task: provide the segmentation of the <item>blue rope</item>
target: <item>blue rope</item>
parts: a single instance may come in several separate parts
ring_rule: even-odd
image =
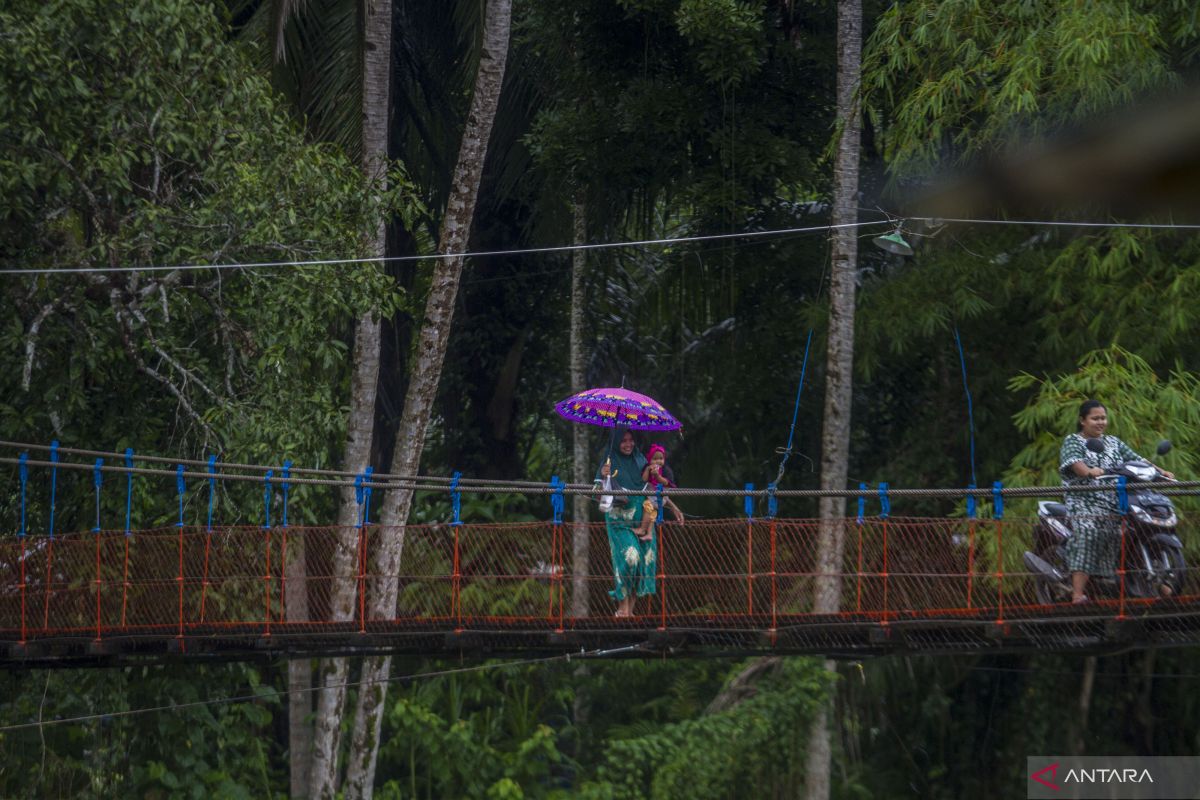
[[[124,460],[127,471],[127,503],[125,519],[125,533],[127,536],[131,535],[131,511],[133,470],[133,456],[134,452],[132,448],[126,448],[124,456]]]
[[[860,494],[857,500],[857,516],[856,520],[857,524],[861,526],[863,524],[865,515],[866,499],[865,494]],[[868,484],[859,482],[859,488],[860,492],[865,492],[868,488]]]
[[[210,476],[208,480],[209,486],[209,491],[207,521],[206,531],[211,533],[212,529],[213,509],[214,505],[215,487],[215,467],[216,455],[210,455],[208,459],[207,471]]]
[[[175,527],[181,528],[184,527],[184,510],[183,506],[186,487],[184,476],[185,466],[181,464],[177,466],[176,479],[179,519]]]
[[[60,443],[55,439],[50,446],[50,458],[52,465],[52,482],[50,502],[49,527],[49,538],[54,539],[55,508],[56,506],[56,488],[57,464],[59,460],[58,448]]]
[[[954,326],[954,336],[960,361],[960,365],[965,395],[967,402],[969,429],[969,441],[971,480],[970,484],[973,489],[976,483],[976,458],[975,435],[973,416],[973,402],[971,393],[969,389],[964,353],[958,328]],[[972,517],[975,515],[969,512]]]
[[[993,496],[994,508],[993,515],[995,519],[1002,519],[1004,514],[1002,489],[1003,485],[1001,481],[995,481],[993,485]]]
[[[753,483],[745,483],[745,490],[746,494],[744,498],[744,512],[748,521],[753,522],[754,499],[752,493],[755,487]]]
[[[96,522],[93,531],[98,533],[101,529],[100,507],[102,478],[102,472],[103,458],[96,458],[94,465],[94,474],[93,479],[95,490],[95,508]]]
[[[290,476],[290,472],[293,462],[289,460],[285,460],[282,470],[282,479],[281,486],[283,497],[283,512],[282,527],[288,527],[288,503],[290,484],[289,480]]]
[[[890,516],[890,500],[888,494],[888,490],[889,484],[885,482],[881,482],[878,487],[878,491],[881,507],[880,516],[883,520]]]
[[[797,389],[794,405],[793,415],[787,441],[777,473],[775,483],[777,484],[781,481],[784,474],[786,464],[791,454],[794,435],[806,372],[811,343],[813,336],[813,329],[810,329],[806,342],[802,365],[802,370]]]
[[[461,472],[456,471],[452,475],[450,485],[450,489],[453,517],[452,526],[458,526],[462,524],[460,519],[461,509],[461,494],[458,489],[461,476]]]
[[[268,469],[264,476],[264,516],[265,522],[262,528],[269,529],[271,526],[271,521],[270,508],[272,496],[271,479],[274,474],[273,470]]]
[[[20,503],[21,509],[21,518],[19,536],[23,538],[26,534],[26,491],[28,479],[28,452],[22,452],[19,456]]]

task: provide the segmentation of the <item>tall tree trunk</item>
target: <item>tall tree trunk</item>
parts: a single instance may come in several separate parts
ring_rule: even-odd
[[[290,798],[307,798],[311,766],[311,753],[313,737],[312,717],[312,661],[307,658],[298,658],[288,661]],[[306,622],[311,619],[306,581],[306,550],[304,536],[300,535],[293,538],[288,547],[288,559],[284,566],[286,578],[285,612],[288,622]]]
[[[481,54],[472,99],[440,235],[440,250],[444,253],[466,252],[490,137],[501,91],[511,29],[511,0],[487,0]],[[426,433],[441,373],[464,259],[461,255],[439,260],[435,268],[417,346],[416,355],[390,470],[392,474],[417,475]],[[391,658],[375,656],[364,661],[345,787],[347,798],[371,798]],[[393,490],[387,493],[380,516],[382,536],[373,565],[376,578],[369,606],[373,618],[391,619],[395,614],[399,585],[398,574],[413,491]]]
[[[363,6],[363,67],[362,134],[363,172],[368,183],[386,178],[389,110],[392,9],[391,0],[368,0]],[[380,353],[380,320],[370,311],[357,319],[348,435],[343,470],[360,474],[369,463],[373,436]],[[349,672],[347,658],[326,659],[320,671],[322,683],[315,723],[309,789],[311,798],[332,798],[337,790],[339,736],[346,692],[344,686]],[[342,486],[338,522],[339,529],[332,567],[331,617],[335,622],[353,619],[355,592],[354,572],[359,511],[353,486]],[[370,252],[386,256],[386,226],[382,219],[369,236]]]
[[[832,234],[830,306],[826,388],[823,425],[821,489],[840,490],[846,487],[851,412],[857,246],[857,233],[855,228],[835,228]],[[856,102],[861,66],[862,0],[839,0],[837,33],[838,49],[836,114],[840,135],[835,163],[831,221],[835,226],[856,223],[861,123]],[[816,613],[832,613],[839,610],[844,542],[845,499],[826,497],[821,499],[814,609]],[[827,707],[819,712],[810,731],[806,781],[807,800],[826,800],[830,794],[830,734]],[[826,670],[834,670],[834,662],[826,661]]]
[[[588,497],[576,494],[573,499],[573,542],[572,561],[573,579],[571,613],[576,618],[589,616],[588,582],[590,559],[588,521]],[[586,264],[586,250],[573,250],[572,265],[569,372],[571,393],[584,391],[586,360],[584,344],[583,306],[584,302],[583,281]],[[587,445],[587,431],[584,425],[574,425],[573,430],[573,482],[579,485],[588,481],[589,455]],[[573,202],[573,243],[580,246],[586,242],[586,206],[581,194]]]

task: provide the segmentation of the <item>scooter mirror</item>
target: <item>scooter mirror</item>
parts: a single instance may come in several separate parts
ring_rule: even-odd
[[[1157,445],[1156,451],[1157,455],[1161,456],[1167,454],[1172,448],[1172,441],[1164,439]]]
[[[1106,450],[1101,439],[1097,438],[1088,438],[1086,441],[1086,445],[1087,449],[1095,453],[1102,453]]]

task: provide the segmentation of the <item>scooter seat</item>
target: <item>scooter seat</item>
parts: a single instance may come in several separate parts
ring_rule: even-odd
[[[1068,509],[1066,505],[1062,503],[1050,502],[1045,502],[1044,507],[1049,515],[1059,517],[1064,517],[1068,516]]]

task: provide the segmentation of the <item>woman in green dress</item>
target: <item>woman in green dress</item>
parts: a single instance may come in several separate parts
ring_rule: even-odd
[[[617,601],[616,617],[632,617],[637,597],[654,595],[656,591],[657,549],[657,536],[653,535],[643,541],[634,533],[642,518],[644,496],[615,496],[613,507],[604,514],[610,547],[615,587],[608,593]],[[610,454],[606,451],[596,477],[597,482],[612,474],[613,488],[637,491],[643,490],[642,472],[648,462],[638,448],[633,433],[625,429],[616,449]]]
[[[1120,536],[1120,515],[1115,491],[1067,492],[1065,500],[1071,518],[1072,536],[1066,547],[1066,563],[1072,574],[1072,598],[1074,603],[1087,603],[1085,589],[1090,575],[1111,576],[1119,558]],[[1077,431],[1065,438],[1060,451],[1060,473],[1065,487],[1090,485],[1107,471],[1128,460],[1145,460],[1117,437],[1104,434],[1108,421],[1106,408],[1097,400],[1087,400],[1080,406]],[[1093,452],[1086,447],[1087,439],[1097,439],[1104,445],[1104,452]],[[1163,474],[1172,478],[1171,473],[1158,469]]]

